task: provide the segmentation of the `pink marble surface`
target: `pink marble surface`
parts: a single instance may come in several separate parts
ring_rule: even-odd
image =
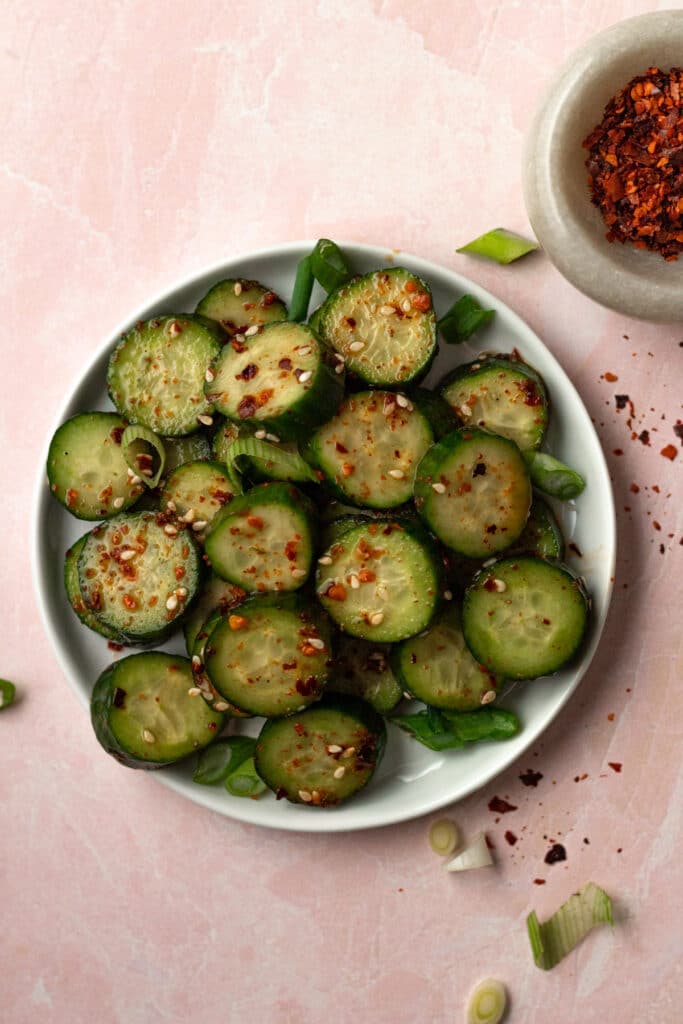
[[[619,0],[525,2],[370,0],[265,3],[113,1],[107,5],[28,0],[4,9],[0,31],[2,292],[4,314],[1,422],[3,477],[12,484],[7,507],[0,611],[4,642],[0,674],[17,680],[23,699],[0,717],[0,882],[2,894],[0,1017],[4,1024],[147,1024],[182,1021],[305,1024],[327,1020],[407,1023],[460,1021],[466,992],[484,975],[498,976],[510,989],[510,1022],[672,1022],[680,1020],[682,938],[680,920],[682,818],[680,648],[681,508],[680,395],[683,329],[639,324],[601,309],[577,293],[540,256],[505,271],[454,255],[453,247],[497,223],[526,230],[520,183],[521,142],[544,87],[563,58],[595,31],[626,16],[673,5]],[[31,590],[27,517],[39,454],[57,407],[95,345],[139,303],[197,267],[268,244],[323,234],[404,249],[456,268],[495,291],[530,323],[570,372],[597,424],[613,476],[619,519],[620,556],[613,608],[600,653],[576,695],[536,749],[491,785],[451,810],[466,834],[485,827],[496,846],[496,868],[464,877],[445,876],[426,844],[427,821],[345,836],[284,835],[234,823],[186,802],[141,773],[127,772],[102,754],[46,640]],[[604,885],[615,898],[617,927],[596,933],[555,971],[544,975],[532,963],[523,920],[533,906],[542,917],[588,879]],[[636,433],[648,429],[650,445],[632,439],[625,412],[615,412],[614,392],[633,397]],[[497,822],[486,806],[492,795],[506,796],[519,808]],[[569,860],[549,868],[542,860],[552,838],[565,843]],[[523,787],[517,776],[530,766],[544,774],[536,789]],[[670,442],[680,451],[674,463],[658,454]],[[513,848],[503,838],[507,828],[520,838]]]

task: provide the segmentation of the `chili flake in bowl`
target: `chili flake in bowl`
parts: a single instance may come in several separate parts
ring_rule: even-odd
[[[525,201],[534,231],[552,262],[573,285],[600,303],[625,314],[649,321],[683,322],[683,259],[677,258],[683,247],[683,10],[671,10],[638,16],[621,22],[598,34],[570,57],[549,89],[527,138],[524,173]]]

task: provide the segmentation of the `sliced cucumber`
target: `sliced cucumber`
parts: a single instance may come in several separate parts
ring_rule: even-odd
[[[317,705],[302,712],[266,723],[258,738],[256,753],[256,768],[263,781],[280,797],[284,797],[294,803],[323,807],[339,804],[367,785],[382,757],[386,742],[386,728],[382,719],[368,704],[349,697],[330,695]]]
[[[218,463],[211,461],[195,461],[186,463],[177,468],[167,479],[162,493],[161,506],[167,508],[169,503],[181,520],[187,523],[197,539],[201,540],[217,514],[232,499],[232,488],[224,468]]]
[[[211,368],[212,381],[205,383],[206,399],[228,418],[239,423],[245,422],[272,432],[280,439],[295,439],[321,423],[338,405],[343,393],[342,381],[325,362],[323,349],[315,334],[307,326],[297,323],[278,323],[259,328],[240,342],[234,339],[224,347]]]
[[[343,534],[318,561],[317,590],[319,599],[332,618],[346,633],[375,642],[393,642],[415,635],[427,627],[437,609],[440,597],[440,572],[437,555],[427,535],[413,524],[386,519],[354,527]]]
[[[224,614],[241,604],[247,598],[244,590],[213,574],[202,585],[198,593],[196,600],[183,621],[183,630],[187,651],[190,656],[194,653],[194,648],[198,635],[209,618],[217,611]]]
[[[335,654],[332,675],[326,686],[326,692],[340,692],[366,700],[379,714],[388,714],[398,705],[403,696],[403,689],[390,667],[390,646],[386,644],[377,644],[340,634],[335,640]]]
[[[329,671],[331,642],[329,623],[317,605],[310,606],[297,595],[253,597],[218,624],[212,632],[205,650],[205,666],[212,683],[227,701],[252,714],[272,717],[297,711],[319,698]]]
[[[439,440],[446,435],[459,428],[460,422],[453,409],[439,393],[420,386],[411,390],[410,395],[412,402],[427,419],[432,430],[435,440]]]
[[[151,642],[164,636],[191,603],[200,584],[201,560],[192,537],[179,526],[149,512],[122,516],[96,527],[88,536],[79,558],[78,567],[79,584],[85,606],[108,628],[124,635],[129,642]]]
[[[218,463],[225,463],[230,446],[242,435],[246,427],[235,423],[223,417],[217,417],[218,425],[211,442],[211,449],[213,457]]]
[[[321,471],[336,496],[355,505],[386,509],[403,504],[411,498],[417,464],[433,442],[433,435],[427,419],[404,396],[382,391],[367,391],[348,396],[335,415],[314,434],[304,453],[309,461]]]
[[[210,460],[211,456],[211,445],[205,433],[197,431],[197,433],[181,437],[162,437],[166,456],[164,468],[164,474],[168,476],[181,465],[190,462]]]
[[[47,472],[51,493],[73,515],[82,520],[97,520],[109,518],[130,507],[142,494],[145,486],[129,472],[120,442],[128,422],[115,413],[92,412],[75,415],[60,426],[53,436],[48,453]]]
[[[548,424],[548,402],[546,389],[541,377],[532,367],[520,360],[502,356],[486,356],[457,368],[445,377],[441,385],[441,393],[466,427],[478,427],[514,441],[522,451],[536,449],[541,445]]]
[[[64,583],[69,603],[81,622],[89,628],[107,639],[120,644],[125,642],[125,638],[118,632],[110,628],[98,619],[96,615],[87,608],[83,599],[79,583],[78,564],[81,553],[88,538],[87,533],[77,541],[66,553],[64,568]]]
[[[196,307],[196,313],[219,323],[230,337],[244,333],[252,326],[287,319],[287,308],[280,298],[274,292],[258,282],[244,279],[226,279],[213,286]]]
[[[436,324],[430,288],[427,284],[404,268],[397,267],[373,272],[344,284],[329,296],[316,318],[317,329],[324,341],[344,358],[347,369],[370,385],[382,387],[399,387],[425,374],[436,351]]]
[[[485,558],[510,546],[521,534],[526,523],[531,502],[531,486],[524,461],[518,447],[509,440],[477,430],[463,429],[448,435],[430,449],[420,463],[415,482],[415,503],[421,517],[443,543],[469,558]]]
[[[553,512],[547,503],[536,495],[533,499],[527,523],[520,537],[506,553],[506,557],[515,554],[527,553],[536,557],[563,561],[565,554],[565,543],[561,528]]]
[[[218,711],[225,713],[228,717],[239,718],[251,718],[250,713],[244,711],[225,699],[216,689],[206,671],[205,665],[206,649],[213,632],[220,623],[225,621],[229,610],[216,609],[206,620],[197,634],[191,654],[192,668],[196,685],[204,699]]]
[[[91,698],[91,718],[97,739],[106,751],[127,767],[150,769],[172,764],[209,745],[218,736],[224,716],[216,712],[198,695],[187,692],[195,687],[190,662],[185,658],[160,652],[144,652],[127,656],[107,668],[96,681]]]
[[[502,681],[474,658],[465,643],[462,630],[460,609],[454,601],[447,605],[427,632],[407,640],[396,647],[392,659],[392,666],[404,689],[420,700],[431,706],[447,710],[464,711],[473,710],[490,700]]]
[[[159,435],[175,436],[191,434],[205,424],[210,426],[212,406],[204,394],[205,376],[210,364],[218,354],[223,336],[218,327],[187,315],[162,317],[139,323],[123,337],[110,357],[107,380],[110,397],[116,408],[133,423],[143,424]]]
[[[522,556],[500,560],[480,573],[466,592],[463,609],[463,630],[466,642],[475,658],[494,672],[516,679],[533,678],[554,673],[571,659],[581,644],[587,624],[588,604],[580,582],[565,568],[531,557]]]
[[[314,547],[313,521],[314,509],[310,501],[292,484],[271,483],[257,486],[245,494],[234,498],[217,519],[206,537],[205,546],[206,554],[216,574],[245,590],[254,592],[298,590],[303,586],[310,572]]]

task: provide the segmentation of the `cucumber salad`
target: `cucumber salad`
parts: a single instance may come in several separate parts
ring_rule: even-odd
[[[315,808],[334,807],[369,783],[396,728],[436,752],[515,736],[521,727],[516,715],[499,704],[511,681],[550,676],[574,659],[586,632],[590,602],[582,581],[564,564],[565,544],[552,504],[578,496],[584,479],[543,449],[551,406],[544,381],[513,347],[465,362],[429,388],[423,384],[440,345],[458,344],[484,328],[494,314],[463,295],[437,319],[429,283],[399,265],[355,276],[342,251],[330,240],[321,240],[299,264],[289,305],[265,283],[240,278],[218,281],[191,312],[173,312],[133,325],[108,358],[107,383],[112,410],[78,412],[58,428],[49,447],[47,474],[51,494],[71,515],[91,525],[65,554],[64,581],[68,601],[83,626],[101,635],[113,650],[142,644],[145,648],[115,659],[93,682],[90,718],[102,748],[126,766],[152,770],[194,756],[194,780],[202,784],[224,784],[230,794],[256,797],[267,788],[279,798]],[[186,654],[154,649],[177,632]],[[308,311],[315,281],[328,295],[317,309]]]

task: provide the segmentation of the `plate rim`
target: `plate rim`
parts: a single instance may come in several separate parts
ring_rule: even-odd
[[[215,807],[200,785],[190,789],[186,781],[164,772],[152,772],[152,777],[168,788],[196,804],[232,820],[282,831],[318,834],[351,832],[393,825],[419,818],[466,798],[486,785],[518,759],[556,719],[578,687],[590,667],[602,638],[613,594],[617,548],[617,526],[613,488],[604,452],[594,425],[578,390],[554,354],[524,319],[502,299],[458,271],[403,250],[340,239],[337,243],[344,251],[387,263],[407,260],[413,271],[429,281],[430,275],[450,278],[450,284],[502,310],[524,334],[531,335],[542,348],[585,415],[585,426],[593,436],[600,470],[605,482],[609,503],[605,517],[609,535],[609,562],[604,604],[574,677],[551,714],[524,728],[522,745],[504,765],[493,765],[456,796],[438,791],[431,800],[425,800],[417,810],[410,804],[386,817],[379,812],[371,822],[338,816],[332,808],[323,815],[294,817],[280,820],[261,820],[251,812],[253,801],[231,801],[224,810]],[[159,291],[122,320],[96,347],[86,365],[76,374],[50,425],[50,432],[43,442],[31,500],[31,526],[30,549],[32,584],[41,619],[57,662],[80,705],[88,711],[89,701],[78,680],[78,673],[53,621],[43,574],[45,536],[41,530],[50,495],[45,485],[45,467],[51,438],[66,416],[77,392],[90,377],[95,366],[131,324],[148,316],[150,310],[165,302],[170,294],[194,287],[204,278],[234,271],[239,263],[267,259],[300,258],[310,252],[317,240],[298,240],[251,250],[211,263],[176,280]]]

